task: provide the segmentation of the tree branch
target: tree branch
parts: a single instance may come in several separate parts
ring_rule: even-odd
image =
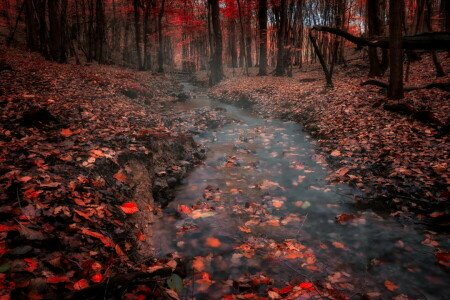
[[[430,32],[416,35],[403,37],[403,48],[406,50],[450,50],[450,32]],[[326,32],[340,36],[357,45],[359,49],[366,47],[377,47],[385,49],[389,49],[389,38],[383,37],[373,41],[360,37],[355,36],[345,31],[336,28],[323,26],[314,26],[311,30]]]

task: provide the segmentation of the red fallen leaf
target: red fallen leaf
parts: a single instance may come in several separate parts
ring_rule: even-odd
[[[435,253],[435,256],[438,260],[443,261],[450,261],[450,252],[447,252],[439,251]]]
[[[126,175],[121,171],[123,170],[119,170],[113,177],[117,180],[121,182],[125,183],[127,179]]]
[[[119,245],[115,245],[115,250],[117,254],[117,255],[121,256],[125,256],[126,255],[123,251]]]
[[[185,205],[179,205],[178,207],[178,211],[181,213],[185,213],[187,214],[192,212],[192,209],[189,207]]]
[[[55,284],[60,283],[67,282],[71,282],[71,281],[68,277],[64,276],[54,276],[46,278],[47,283]]]
[[[445,214],[441,212],[434,212],[429,215],[429,216],[433,218],[436,218]]]
[[[113,242],[109,237],[105,237],[105,236],[101,234],[90,230],[86,228],[80,228],[82,234],[88,235],[99,239],[108,247],[114,247],[114,243]]]
[[[0,232],[11,231],[18,230],[18,228],[14,226],[15,227],[3,225],[0,224]]]
[[[393,282],[386,280],[384,283],[385,287],[390,291],[394,291],[394,290],[398,289],[398,285],[397,287]]]
[[[36,269],[38,265],[38,261],[36,259],[30,258],[26,258],[23,260],[27,263],[28,267],[24,268],[25,271],[32,272]]]
[[[89,285],[89,284],[88,280],[84,279],[82,279],[80,280],[74,284],[74,289],[76,290],[80,290],[88,287]]]
[[[138,240],[143,241],[147,240],[146,239],[145,235],[139,230],[137,233],[137,236]]]
[[[132,214],[138,212],[139,210],[137,206],[134,202],[127,202],[129,203],[125,203],[121,206],[119,207],[127,214]]]
[[[75,209],[74,208],[74,212],[78,214],[80,216],[86,219],[87,220],[92,221],[92,219],[85,213]]]
[[[313,290],[314,288],[313,284],[308,282],[303,282],[305,283],[301,283],[300,282],[299,287],[304,289]]]
[[[356,216],[352,214],[340,214],[336,216],[336,222],[341,223],[342,223],[352,220],[356,218]]]
[[[70,129],[62,129],[60,133],[64,136],[66,137],[70,137],[73,133]]]
[[[91,278],[92,281],[98,283],[102,281],[103,277],[101,273],[100,273],[93,275]]]
[[[278,293],[282,294],[286,294],[291,292],[293,290],[293,286],[289,285],[290,286],[287,286],[279,290],[278,289]]]

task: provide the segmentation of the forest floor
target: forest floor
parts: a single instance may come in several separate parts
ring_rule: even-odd
[[[0,48],[0,295],[14,299],[53,299],[64,297],[75,299],[95,299],[100,293],[106,298],[124,294],[130,299],[137,296],[176,298],[179,277],[173,277],[173,273],[183,273],[180,257],[155,258],[151,242],[152,229],[149,225],[172,198],[174,189],[191,169],[204,160],[206,150],[198,146],[191,136],[232,122],[219,108],[199,107],[180,112],[173,108],[180,102],[188,101],[189,95],[184,94],[174,78],[110,66],[61,64],[45,61],[40,55],[18,50]],[[321,69],[311,66],[289,78],[255,76],[256,69],[251,69],[252,77],[229,73],[229,78],[210,90],[210,96],[224,101],[248,105],[265,117],[297,121],[314,136],[335,172],[329,179],[337,183],[346,182],[364,192],[355,195],[356,204],[386,212],[404,219],[413,213],[416,218],[440,230],[448,230],[449,138],[443,125],[450,114],[449,93],[437,89],[421,90],[408,93],[404,101],[421,111],[429,111],[435,123],[430,124],[385,109],[384,96],[377,88],[359,86],[367,71],[362,61],[355,61],[346,67],[338,67],[335,76],[335,89],[325,89]],[[435,81],[429,57],[411,67],[410,85],[417,86]],[[442,264],[448,264],[448,252],[442,252]],[[450,70],[450,61],[441,56],[445,69]],[[204,82],[206,73],[198,73],[197,81]],[[426,244],[435,247],[434,241],[427,239]],[[448,82],[448,75],[438,81]]]
[[[120,274],[118,282],[151,282],[169,276],[177,263],[173,260],[152,260],[151,246],[146,238],[152,234],[149,224],[172,197],[172,190],[190,169],[205,156],[204,149],[200,149],[189,134],[222,123],[221,115],[212,109],[194,109],[181,116],[169,109],[174,103],[187,100],[187,95],[180,93],[181,87],[170,77],[101,65],[81,66],[48,62],[37,54],[0,47],[0,200],[0,298],[9,296],[13,299],[52,299],[70,294],[76,299],[94,297],[99,293],[122,294],[129,286],[114,284],[114,279]],[[132,294],[149,293],[160,297],[173,291],[157,286],[152,291],[136,289]],[[82,295],[74,293],[85,288]]]
[[[250,68],[250,76],[244,76],[242,70],[226,69],[227,79],[211,89],[210,96],[223,101],[250,106],[262,116],[296,121],[302,124],[305,130],[318,139],[318,143],[327,156],[329,162],[334,168],[335,172],[329,179],[335,182],[346,182],[365,193],[354,197],[356,205],[390,213],[401,218],[413,216],[415,220],[431,225],[436,230],[448,230],[450,176],[448,167],[450,146],[448,131],[450,111],[450,92],[437,89],[424,89],[408,92],[402,101],[388,102],[379,87],[367,86],[363,87],[359,84],[367,80],[367,62],[360,59],[351,62],[346,66],[338,66],[334,75],[334,88],[326,88],[322,70],[316,65],[305,65],[302,71],[295,71],[293,77],[256,76],[257,68]],[[431,59],[428,55],[424,55],[422,61],[411,64],[409,80],[405,85],[416,87],[435,82],[449,82],[449,76],[436,78]],[[446,72],[450,71],[450,59],[443,53],[440,58]],[[417,112],[409,114],[395,112],[395,107],[407,107]],[[206,83],[205,71],[196,74],[195,80],[200,83]],[[380,80],[386,82],[388,76]]]

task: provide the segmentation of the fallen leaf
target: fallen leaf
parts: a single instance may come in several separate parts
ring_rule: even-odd
[[[88,280],[84,279],[82,279],[80,280],[74,284],[74,289],[76,290],[80,290],[88,287],[89,285],[89,284]]]
[[[71,282],[71,281],[68,277],[64,276],[53,276],[46,278],[46,282],[49,283],[54,284],[66,282]]]
[[[125,183],[127,179],[126,175],[121,171],[123,170],[119,170],[113,177],[117,180],[121,182]]]
[[[121,205],[120,208],[127,214],[132,214],[138,212],[139,210],[137,206],[134,202],[129,202]]]
[[[98,283],[102,281],[103,277],[101,273],[100,273],[93,275],[91,278],[92,281]]]
[[[397,287],[393,282],[386,280],[384,283],[384,284],[387,290],[388,289],[389,291],[393,291],[397,289],[398,289],[398,285]]]
[[[60,133],[64,136],[67,137],[71,137],[69,136],[73,135],[73,132],[69,129],[62,129]]]
[[[221,241],[216,238],[207,238],[205,244],[210,247],[216,248],[221,246]]]
[[[332,245],[337,248],[341,249],[345,249],[345,245],[344,244],[340,242],[335,241],[331,243],[333,244]]]

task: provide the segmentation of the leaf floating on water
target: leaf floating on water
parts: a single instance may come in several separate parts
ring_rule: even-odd
[[[216,248],[221,246],[221,243],[219,239],[215,238],[207,238],[205,244],[210,247]]]
[[[399,288],[398,287],[398,286],[393,283],[393,282],[386,280],[384,283],[384,284],[387,290],[388,289],[389,291],[393,291]]]
[[[444,266],[449,267],[450,267],[450,252],[439,251],[435,253],[435,256],[438,261],[438,263]]]
[[[336,221],[337,223],[341,223],[341,224],[351,220],[356,219],[356,216],[352,214],[340,214],[336,216]]]
[[[333,244],[332,245],[337,248],[341,249],[345,249],[346,248],[344,244],[340,242],[335,241],[331,243]]]
[[[177,292],[178,294],[182,292],[183,288],[183,283],[181,277],[176,274],[172,274],[172,275],[167,281],[169,288]]]
[[[240,226],[238,227],[240,231],[247,233],[250,233],[251,231],[251,229],[245,226]]]
[[[302,209],[306,209],[310,207],[311,205],[312,204],[308,201],[305,201],[301,206]]]
[[[179,205],[178,208],[178,212],[188,214],[192,212],[192,209],[189,207],[185,205]]]

